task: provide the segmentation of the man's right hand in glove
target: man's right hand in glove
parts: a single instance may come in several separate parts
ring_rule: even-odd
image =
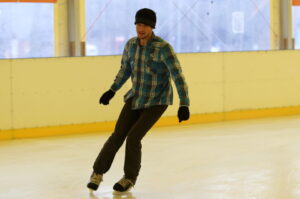
[[[105,92],[101,97],[99,101],[99,103],[104,105],[108,105],[110,100],[112,99],[115,94],[115,92],[111,90],[109,90]]]

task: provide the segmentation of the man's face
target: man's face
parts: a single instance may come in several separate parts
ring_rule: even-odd
[[[139,23],[136,24],[136,29],[137,35],[139,39],[145,39],[150,38],[152,34],[152,29],[154,29],[150,26],[145,24]]]

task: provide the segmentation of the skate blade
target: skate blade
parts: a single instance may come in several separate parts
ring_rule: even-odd
[[[123,196],[132,196],[132,195],[131,191],[132,187],[130,188],[126,191],[122,192],[114,190],[113,193],[113,195],[120,196],[120,195]]]
[[[87,189],[89,190],[89,194],[91,195],[94,195],[95,190],[91,189]]]

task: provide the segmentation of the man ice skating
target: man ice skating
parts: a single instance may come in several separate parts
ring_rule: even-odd
[[[171,76],[176,86],[180,101],[180,106],[178,112],[178,116],[179,122],[189,119],[189,103],[188,89],[178,60],[170,44],[165,41],[153,33],[156,23],[156,16],[155,11],[145,8],[138,11],[135,17],[135,21],[137,36],[129,40],[126,45],[122,56],[121,67],[110,89],[101,96],[99,104],[108,105],[115,94],[130,77],[132,82],[132,88],[125,94],[124,99],[125,103],[117,121],[114,131],[104,145],[95,161],[93,168],[93,172],[87,187],[92,190],[97,190],[99,185],[103,178],[103,176],[110,168],[116,153],[126,139],[126,143],[124,169],[124,176],[112,187],[116,191],[123,192],[127,191],[135,185],[141,166],[141,140],[162,115],[169,105],[173,104],[173,93],[171,83]]]

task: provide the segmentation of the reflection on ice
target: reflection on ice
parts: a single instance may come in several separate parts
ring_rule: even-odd
[[[123,175],[124,147],[117,155],[110,171],[104,175],[104,180],[101,184],[98,191],[90,193],[86,187],[92,167],[93,162],[101,146],[110,134],[70,136],[6,141],[0,142],[0,174],[1,178],[0,185],[0,198],[19,199],[76,199],[180,199],[184,198],[193,199],[203,198],[208,199],[214,199],[218,198],[227,199],[237,198],[242,199],[293,199],[300,198],[300,160],[299,156],[300,146],[300,116],[242,121],[186,126],[167,127],[152,129],[143,141],[143,163],[140,175],[134,189],[130,192],[124,193],[113,193],[112,185]]]

